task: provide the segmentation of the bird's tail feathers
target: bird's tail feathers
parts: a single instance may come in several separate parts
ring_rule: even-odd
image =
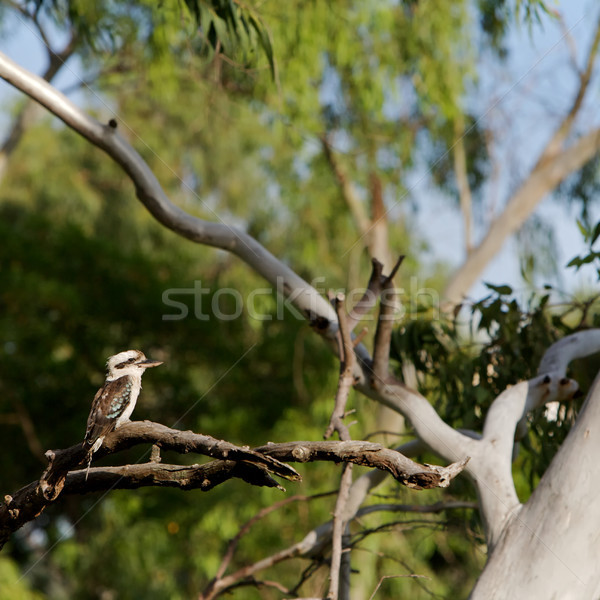
[[[86,471],[85,480],[87,483],[90,468],[94,451],[93,447],[90,445],[88,440],[86,439],[84,442],[83,446],[87,453],[87,466]]]
[[[87,483],[90,467],[92,460],[92,453],[90,452],[88,456],[88,460],[87,464],[85,480]]]

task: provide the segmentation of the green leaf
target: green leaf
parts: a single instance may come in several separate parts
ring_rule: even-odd
[[[250,12],[248,16],[250,24],[255,31],[258,37],[259,43],[263,49],[269,63],[271,74],[273,79],[276,79],[276,65],[274,57],[271,38],[266,26],[262,24],[254,14]]]
[[[577,219],[576,223],[580,231],[580,232],[586,241],[587,241],[590,235],[590,232],[585,225],[581,220]]]
[[[600,235],[600,222],[598,222],[595,227],[591,238],[590,245],[593,245]]]
[[[512,287],[508,285],[498,285],[498,286],[485,282],[484,281],[484,285],[489,289],[495,292],[500,295],[511,295],[513,292]]]

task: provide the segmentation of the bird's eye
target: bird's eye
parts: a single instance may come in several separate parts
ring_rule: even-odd
[[[136,360],[135,356],[115,366],[116,369],[122,369],[129,365],[130,364],[134,363]]]

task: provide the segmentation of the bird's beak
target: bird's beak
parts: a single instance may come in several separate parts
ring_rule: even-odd
[[[147,360],[142,361],[137,365],[142,366],[145,368],[156,367],[164,363],[162,362],[164,361],[158,361],[150,359],[145,359]]]

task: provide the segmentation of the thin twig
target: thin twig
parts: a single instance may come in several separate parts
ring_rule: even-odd
[[[393,279],[405,256],[400,256],[390,275],[385,278],[382,287],[382,291],[380,303],[380,310],[375,337],[373,357],[373,387],[376,389],[387,381],[389,377],[389,356],[394,320],[394,314],[396,309],[395,302],[395,295],[393,287]]]
[[[267,516],[271,513],[289,504],[296,502],[313,500],[331,495],[331,491],[326,493],[309,496],[305,495],[295,495],[275,503],[262,509],[242,526],[234,537],[229,543],[225,553],[214,577],[203,592],[203,596],[208,596],[215,586],[223,577],[243,536],[247,534],[253,525]]]
[[[344,305],[344,294],[339,294],[335,299],[334,305],[338,319],[340,330],[340,372],[334,408],[326,434],[326,437],[332,436],[333,431],[337,431],[340,439],[346,441],[351,439],[348,427],[342,422],[346,412],[346,406],[350,390],[354,380],[353,375],[356,359],[349,321]],[[338,600],[339,594],[341,567],[343,547],[343,535],[346,525],[343,517],[352,481],[352,463],[347,463],[344,467],[333,517],[332,544],[332,551],[330,567],[328,599],[333,600]],[[343,585],[344,589],[348,589],[348,585]]]
[[[369,599],[372,600],[381,586],[383,582],[388,579],[399,578],[417,578],[430,579],[428,576],[415,574],[407,574],[405,575],[386,575],[381,577]]]
[[[329,590],[327,596],[328,600],[338,600],[338,595],[340,584],[340,570],[343,547],[342,541],[344,530],[346,526],[343,516],[349,495],[349,491],[352,483],[352,465],[346,463],[342,476],[333,518],[332,541],[332,550],[330,570]]]
[[[362,297],[350,311],[348,317],[348,326],[352,332],[356,326],[360,321],[363,316],[375,307],[380,294],[383,278],[382,274],[383,264],[375,258],[372,258],[372,269],[369,281],[366,289]]]
[[[341,440],[345,441],[351,439],[347,426],[343,423],[343,419],[346,413],[346,406],[349,394],[354,381],[353,373],[356,363],[356,357],[354,351],[354,345],[344,305],[345,298],[343,294],[338,294],[334,300],[334,306],[338,318],[339,326],[339,338],[340,372],[334,407],[327,430],[324,436],[327,440],[336,430]]]

